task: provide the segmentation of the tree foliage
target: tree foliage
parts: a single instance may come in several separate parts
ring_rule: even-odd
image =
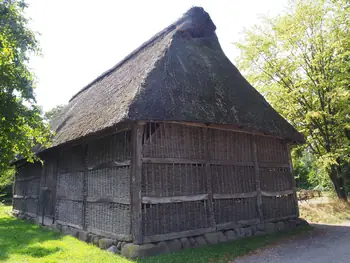
[[[59,116],[65,106],[66,105],[61,104],[56,106],[50,110],[46,112],[45,112],[44,116],[46,121],[51,122]]]
[[[317,166],[328,174],[334,186],[339,198],[346,199],[344,185],[350,174],[343,167],[348,167],[350,150],[348,137],[350,129],[350,8],[348,1],[305,0],[291,2],[288,11],[277,17],[264,19],[261,24],[245,31],[244,41],[235,45],[240,49],[241,54],[238,60],[238,65],[245,73],[249,81],[257,87],[280,114],[284,117],[306,137],[307,144],[302,147],[307,147],[316,158]]]
[[[30,55],[39,53],[38,43],[33,32],[27,26],[28,20],[24,15],[24,10],[26,7],[25,1],[7,0],[0,0],[0,147],[1,151],[0,158],[0,169],[5,169],[16,154],[20,154],[29,160],[33,160],[34,156],[31,150],[34,145],[38,143],[46,145],[48,141],[49,135],[48,125],[43,122],[40,109],[36,104],[33,91],[34,87],[34,77],[28,65]]]

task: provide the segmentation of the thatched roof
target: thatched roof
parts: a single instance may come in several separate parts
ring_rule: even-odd
[[[102,130],[124,121],[141,120],[189,121],[207,123],[232,124],[238,127],[244,127],[282,138],[302,143],[304,137],[299,133],[266,102],[262,95],[253,88],[224,54],[221,48],[215,33],[216,27],[208,14],[201,7],[193,7],[176,22],[165,29],[146,42],[111,69],[104,73],[73,96],[61,115],[55,122],[56,135],[54,144],[58,145]]]

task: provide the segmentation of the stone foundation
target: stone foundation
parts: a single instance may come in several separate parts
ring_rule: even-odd
[[[96,235],[92,233],[71,227],[59,224],[53,224],[45,227],[61,231],[62,233],[70,235],[77,238],[82,241],[91,243],[101,248],[111,252],[120,254],[125,257],[132,258],[144,257],[167,253],[174,252],[187,248],[194,248],[202,246],[227,242],[251,236],[260,236],[294,229],[300,226],[304,226],[309,224],[304,220],[299,218],[295,218],[272,222],[261,223],[254,225],[227,230],[208,233],[202,235],[182,238],[152,243],[137,245],[130,242],[127,242]],[[19,218],[28,220],[34,223],[39,223],[36,217],[20,212],[14,212],[13,214]]]

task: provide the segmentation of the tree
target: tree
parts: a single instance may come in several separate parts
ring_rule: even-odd
[[[50,122],[49,123],[58,117],[62,111],[64,109],[65,105],[61,104],[56,106],[50,110],[46,112],[45,112],[44,116],[46,121]]]
[[[34,77],[28,66],[30,55],[39,53],[38,43],[33,32],[27,26],[28,20],[24,15],[24,10],[26,7],[25,1],[9,0],[0,0],[0,147],[1,151],[0,158],[0,170],[7,169],[10,161],[14,158],[16,154],[20,154],[31,162],[35,157],[31,149],[38,143],[43,145],[47,145],[50,135],[48,125],[43,122],[40,109],[36,104],[33,91],[34,87]]]
[[[249,81],[255,85],[279,113],[283,116],[305,136],[307,143],[303,147],[309,149],[315,157],[318,165],[327,173],[339,198],[345,200],[347,199],[344,184],[345,179],[350,178],[349,171],[342,167],[348,167],[350,151],[348,135],[350,128],[350,4],[345,0],[339,1],[315,0],[291,1],[289,10],[276,18],[265,18],[260,25],[245,31],[243,43],[235,43],[241,52],[238,61],[238,65],[245,73]]]

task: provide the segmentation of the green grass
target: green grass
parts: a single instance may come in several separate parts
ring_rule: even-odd
[[[190,262],[188,263],[207,262],[219,263],[222,262],[229,262],[237,257],[248,253],[264,246],[275,243],[283,238],[296,236],[300,232],[311,228],[299,229],[293,232],[263,237],[253,237],[228,243],[211,246],[206,246],[194,249],[187,249],[177,253],[170,254],[135,260],[129,260],[102,250],[89,244],[82,242],[75,238],[42,228],[37,225],[29,223],[25,221],[14,218],[8,214],[12,207],[0,205],[0,262],[17,263],[52,263],[56,262],[91,263],[99,262],[108,263],[129,263],[133,262],[142,263],[157,263],[155,262],[177,263]]]

